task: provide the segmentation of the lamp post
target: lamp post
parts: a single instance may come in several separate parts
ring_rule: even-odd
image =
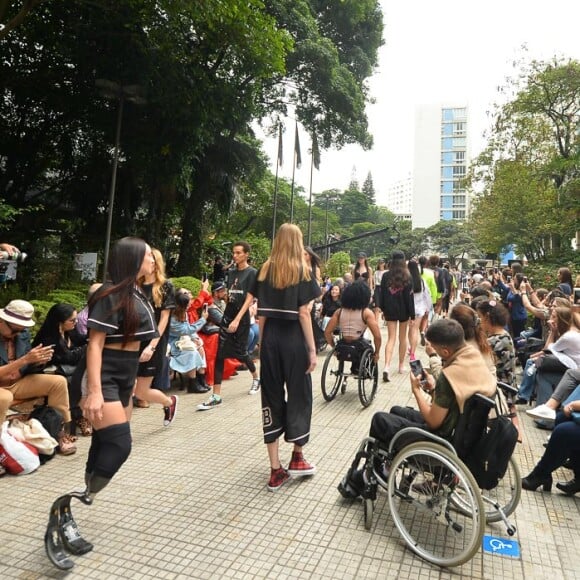
[[[124,106],[125,100],[137,104],[145,104],[146,102],[142,95],[143,91],[142,87],[138,85],[129,85],[123,86],[106,79],[96,79],[95,84],[100,90],[101,95],[110,100],[117,100],[118,104],[114,156],[109,196],[109,200],[104,257],[102,281],[106,282],[107,267],[109,255],[116,184],[117,171],[120,145],[120,138]]]

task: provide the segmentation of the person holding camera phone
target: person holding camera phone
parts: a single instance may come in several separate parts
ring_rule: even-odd
[[[395,434],[407,427],[414,427],[432,432],[445,439],[451,438],[466,401],[477,392],[492,398],[496,392],[496,379],[488,370],[487,364],[477,349],[465,342],[463,328],[457,321],[449,319],[439,319],[429,326],[426,333],[427,344],[443,360],[443,367],[437,379],[420,368],[418,361],[414,363],[410,378],[411,389],[419,409],[394,405],[389,412],[376,412],[372,418],[369,435],[380,441],[382,445],[388,446]],[[365,488],[360,470],[345,477],[339,486],[339,491],[346,497],[356,497]],[[388,478],[389,465],[386,463],[374,466],[384,479]],[[412,443],[411,438],[421,439],[420,435],[411,435],[404,443]]]

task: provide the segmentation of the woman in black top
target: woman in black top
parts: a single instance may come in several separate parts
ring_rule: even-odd
[[[158,328],[159,336],[151,340],[148,344],[142,342],[142,349],[139,360],[139,366],[135,394],[137,401],[135,406],[146,406],[150,403],[157,403],[163,405],[164,415],[164,426],[169,426],[175,418],[178,400],[176,395],[168,396],[160,390],[151,387],[154,379],[161,372],[169,372],[164,365],[168,341],[170,315],[175,306],[175,296],[173,284],[165,276],[165,266],[161,252],[156,249],[151,249],[155,262],[154,271],[148,276],[143,277],[139,280],[141,290],[148,299],[155,313],[155,318]]]
[[[131,397],[136,379],[141,342],[149,342],[158,335],[153,311],[147,299],[140,291],[137,284],[140,277],[151,274],[155,264],[150,248],[142,239],[128,237],[118,241],[112,248],[108,264],[109,283],[102,286],[90,300],[87,326],[89,330],[89,343],[86,356],[86,371],[83,378],[83,398],[81,405],[84,416],[93,424],[93,433],[85,470],[86,492],[72,492],[57,499],[52,505],[45,540],[45,548],[50,559],[59,569],[70,569],[74,565],[67,553],[84,554],[94,547],[82,537],[70,509],[71,498],[75,497],[87,505],[92,504],[94,496],[108,484],[129,456],[132,443],[129,422],[131,415]]]
[[[83,435],[89,435],[93,432],[90,423],[83,417],[79,406],[80,398],[80,386],[77,381],[72,380],[74,371],[86,352],[86,338],[76,332],[77,311],[71,304],[60,303],[52,306],[32,343],[32,347],[39,345],[54,345],[53,355],[48,364],[56,367],[56,373],[66,377],[69,391],[69,401],[73,423],[71,434],[75,433],[77,426]]]
[[[301,230],[293,224],[283,224],[278,231],[273,244],[271,255],[259,271],[253,295],[257,297],[261,340],[260,359],[263,434],[270,460],[271,472],[268,489],[276,492],[292,476],[296,477],[315,474],[316,468],[304,459],[301,448],[309,441],[312,409],[312,387],[311,374],[317,363],[310,311],[314,299],[322,292],[304,258],[304,250]],[[279,456],[279,438],[282,434],[294,447],[288,470],[282,468]]]
[[[387,331],[388,335],[385,350],[385,365],[383,373],[383,382],[389,381],[390,365],[397,336],[397,328],[399,339],[399,373],[404,373],[404,362],[407,350],[407,336],[409,320],[415,320],[415,312],[412,281],[403,252],[395,250],[392,254],[388,270],[383,276],[381,281],[380,306],[387,324]]]
[[[366,253],[360,252],[357,257],[357,262],[354,267],[352,272],[354,281],[361,280],[365,281],[372,291],[374,288],[374,280],[372,268],[369,266]]]

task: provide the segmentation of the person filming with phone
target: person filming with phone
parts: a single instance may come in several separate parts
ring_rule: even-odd
[[[411,389],[419,410],[395,405],[389,413],[377,412],[371,419],[370,436],[388,444],[396,433],[406,427],[416,427],[427,430],[447,439],[451,438],[465,403],[476,392],[492,398],[496,391],[496,382],[480,352],[473,346],[466,343],[463,328],[459,323],[451,319],[440,319],[429,326],[426,335],[427,342],[441,359],[443,364],[442,371],[437,379],[423,369],[419,360],[412,364],[410,378]]]

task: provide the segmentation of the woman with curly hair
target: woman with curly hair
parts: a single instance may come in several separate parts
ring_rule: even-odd
[[[399,339],[399,373],[404,373],[404,361],[407,349],[407,337],[409,321],[415,319],[415,308],[413,294],[413,287],[410,274],[405,261],[405,257],[403,252],[396,250],[392,252],[388,270],[383,276],[381,280],[380,306],[387,324],[387,341],[385,349],[385,364],[383,374],[383,381],[388,383],[390,366],[397,335]]]

